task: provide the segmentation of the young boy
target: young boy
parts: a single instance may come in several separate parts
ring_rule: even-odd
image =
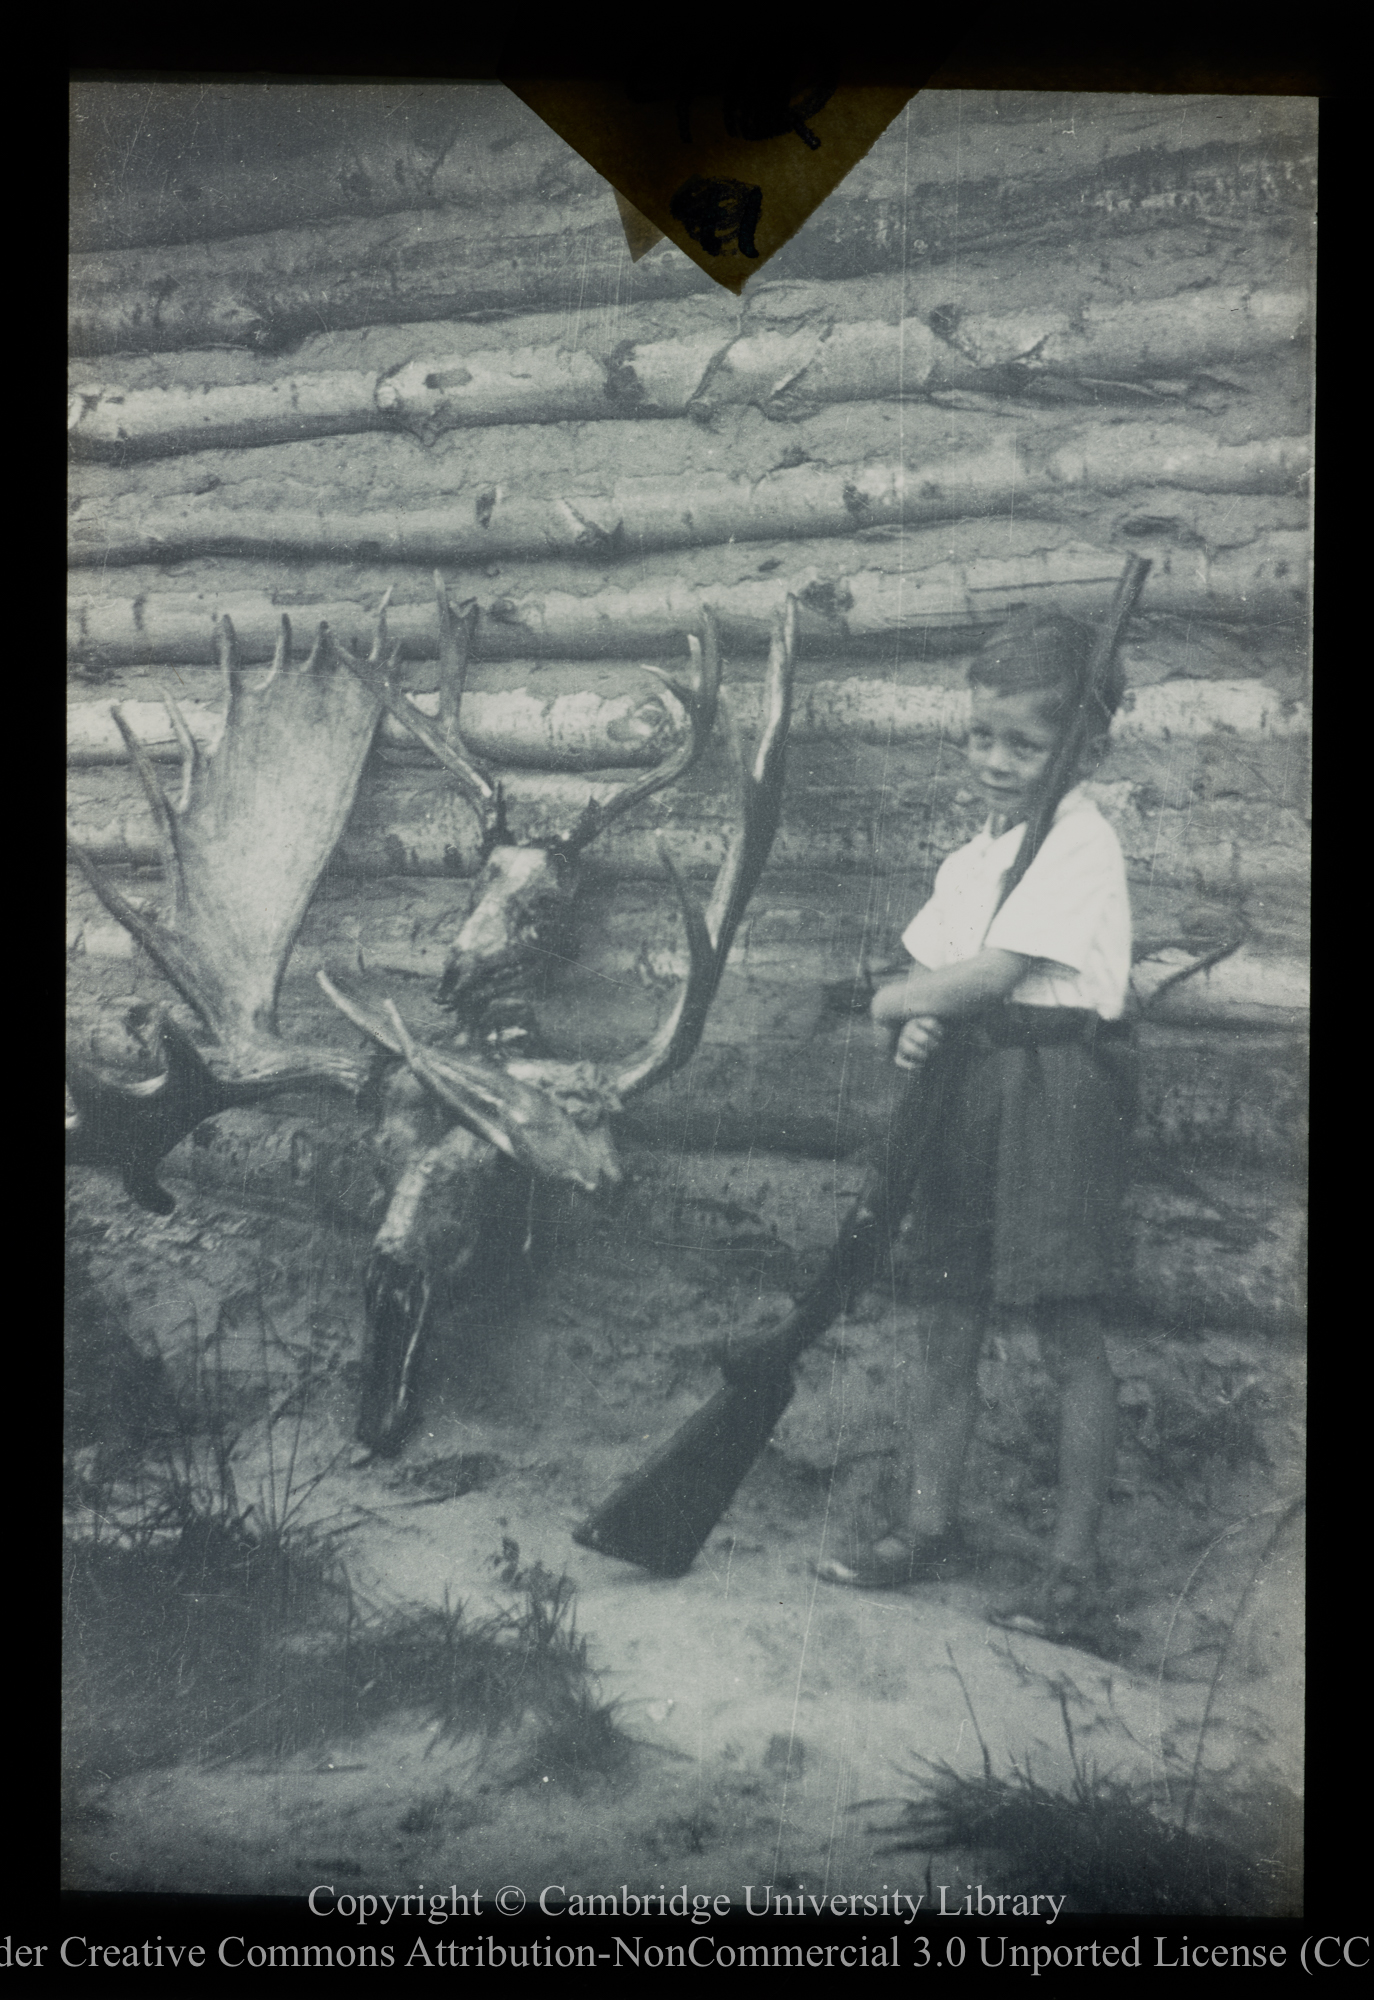
[[[932,896],[902,937],[913,967],[872,996],[871,1018],[894,1043],[897,1066],[913,1070],[938,1057],[929,1077],[941,1094],[934,1142],[917,1178],[910,1223],[917,1275],[925,1280],[927,1348],[900,1372],[908,1379],[886,1532],[847,1562],[821,1565],[826,1581],[881,1587],[950,1573],[961,1472],[974,1419],[979,1355],[991,1309],[1012,1306],[1032,1316],[1061,1391],[1057,1517],[1046,1567],[1025,1595],[993,1612],[994,1621],[1053,1637],[1079,1636],[1095,1622],[1095,1536],[1113,1465],[1117,1391],[1104,1348],[1102,1306],[1117,1267],[1116,1235],[1133,1098],[1124,1011],[1131,960],[1130,912],[1123,857],[1112,829],[1077,785],[1064,795],[1035,861],[999,909],[998,895],[1059,742],[1079,703],[1094,632],[1069,618],[1043,618],[1009,627],[972,664],[968,765],[992,815],[979,835],[941,865]],[[1097,764],[1121,690],[1114,681],[1093,715],[1080,777]]]

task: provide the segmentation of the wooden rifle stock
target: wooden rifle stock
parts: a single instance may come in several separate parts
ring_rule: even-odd
[[[689,1419],[574,1532],[577,1543],[640,1566],[659,1576],[678,1576],[689,1569],[794,1395],[794,1363],[878,1274],[917,1169],[938,1106],[940,1081],[951,1060],[943,1049],[908,1077],[893,1118],[882,1167],[872,1169],[820,1273],[780,1325],[728,1346],[721,1364],[727,1385]]]
[[[873,1167],[820,1273],[779,1326],[729,1345],[721,1363],[726,1385],[688,1420],[575,1531],[575,1542],[669,1578],[687,1572],[769,1438],[795,1390],[794,1363],[878,1275],[935,1126],[942,1097],[962,1060],[961,1038],[954,1029],[930,1058],[909,1076],[894,1113],[881,1161]],[[1080,705],[1046,774],[1045,787],[999,894],[999,909],[1034,861],[1065,792],[1072,786],[1094,723],[1093,707],[1150,565],[1143,557],[1130,558],[1090,653]]]

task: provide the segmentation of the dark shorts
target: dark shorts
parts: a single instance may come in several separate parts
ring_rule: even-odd
[[[964,1031],[948,1043],[950,1056],[932,1143],[917,1180],[902,1230],[903,1260],[917,1296],[984,1300],[1009,1307],[1100,1296],[1117,1288],[1125,1271],[1121,1213],[1135,1110],[1135,1058],[1128,1030],[1070,1010],[1009,1007],[999,1011],[991,1030]]]

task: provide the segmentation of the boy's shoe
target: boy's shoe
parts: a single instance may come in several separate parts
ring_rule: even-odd
[[[1109,1659],[1119,1658],[1136,1635],[1125,1627],[1109,1602],[1094,1568],[1052,1562],[1028,1589],[989,1612],[989,1622],[1003,1629],[1061,1644],[1071,1644]]]
[[[951,1530],[942,1535],[926,1537],[911,1545],[896,1537],[888,1537],[864,1551],[853,1566],[830,1558],[815,1564],[815,1573],[819,1580],[842,1587],[865,1589],[900,1589],[912,1584],[941,1581],[958,1573],[966,1553],[957,1531]]]

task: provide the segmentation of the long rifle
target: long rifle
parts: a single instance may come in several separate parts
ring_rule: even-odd
[[[779,1326],[730,1345],[721,1363],[726,1385],[691,1417],[574,1532],[577,1543],[667,1577],[688,1571],[793,1396],[796,1360],[878,1275],[933,1133],[953,1065],[938,1052],[909,1076],[888,1128],[882,1158],[873,1165],[820,1273]],[[1090,654],[1078,708],[1053,757],[1020,847],[1000,887],[999,908],[1028,871],[1076,774],[1101,713],[1098,703],[1123,628],[1151,565],[1135,555],[1127,563]]]

